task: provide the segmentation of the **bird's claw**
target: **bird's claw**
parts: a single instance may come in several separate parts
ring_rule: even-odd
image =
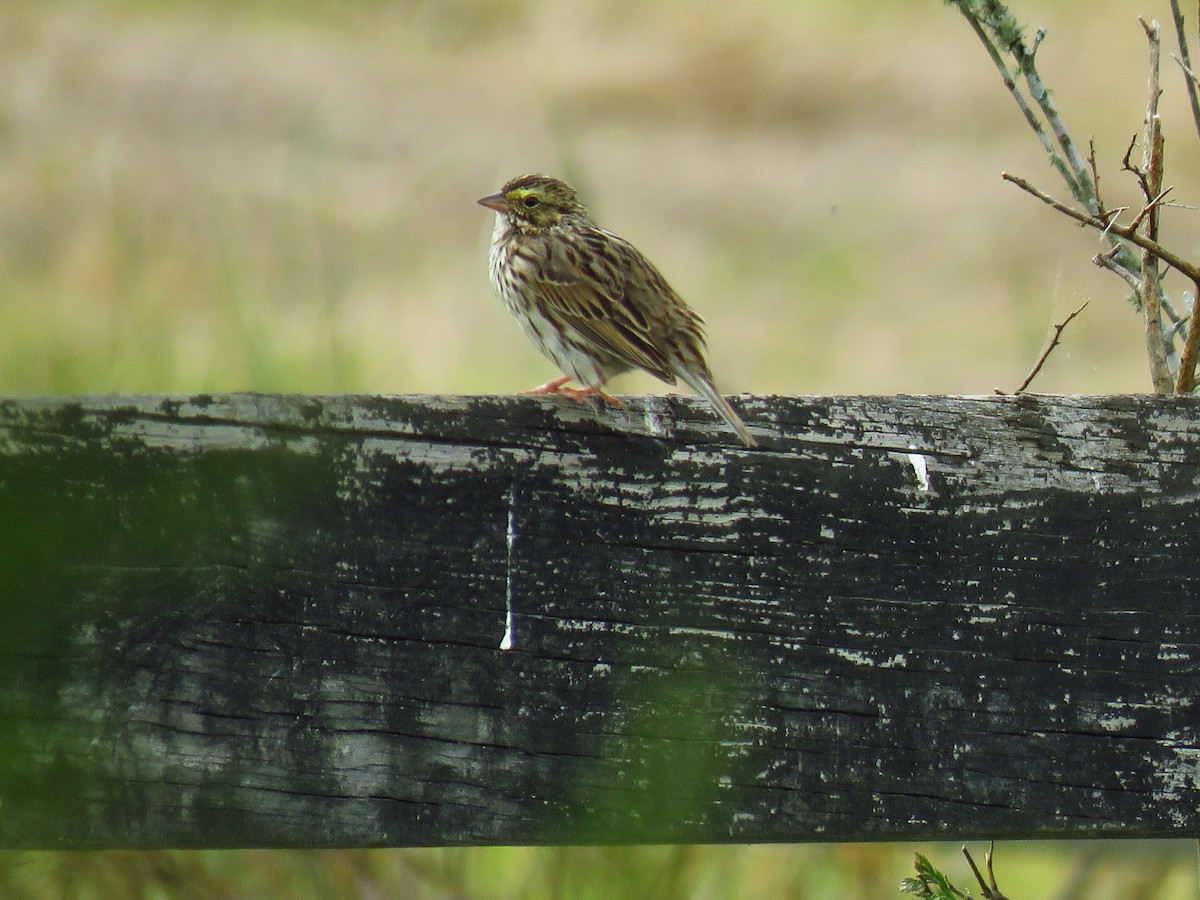
[[[601,386],[591,386],[583,388],[573,388],[564,386],[569,379],[565,377],[552,380],[538,387],[521,393],[525,395],[560,395],[581,403],[585,403],[596,399],[613,408],[621,408],[625,405],[620,400],[604,391]]]

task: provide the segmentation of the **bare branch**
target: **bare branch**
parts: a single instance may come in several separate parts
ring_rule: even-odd
[[[1090,210],[1096,211],[1096,201],[1093,184],[1088,180],[1084,162],[1059,113],[1049,90],[1045,87],[1035,66],[1033,52],[1028,52],[1018,57],[1018,62],[1031,94],[1040,109],[1063,152],[1071,173],[1068,182],[1077,200]],[[1035,50],[1044,36],[1044,32],[1039,30],[1033,46]]]
[[[1139,274],[1131,271],[1115,261],[1114,257],[1117,252],[1117,248],[1113,248],[1105,253],[1098,253],[1092,258],[1092,262],[1098,266],[1114,273],[1123,280],[1137,293],[1141,288],[1141,280]]]
[[[1177,0],[1170,0],[1171,11],[1179,49],[1179,56],[1175,58],[1185,73],[1185,81],[1193,119],[1198,135],[1200,135],[1200,100],[1197,79],[1191,68],[1190,54],[1184,27],[1184,18]]]
[[[1075,199],[1087,208],[1094,211],[1094,193],[1086,165],[1057,109],[1050,92],[1042,81],[1035,62],[1036,53],[1045,37],[1045,31],[1040,28],[1028,42],[1020,26],[1003,4],[967,2],[957,0],[954,4],[968,21],[984,46],[1028,124],[1042,144],[1052,165],[1065,181]],[[1030,99],[1022,94],[1017,78],[1018,72],[1024,83]],[[1015,71],[1004,62],[1004,53],[1011,57],[1015,66]],[[1031,101],[1041,113],[1041,120],[1031,105]]]
[[[1138,175],[1142,174],[1141,169],[1132,162],[1132,155],[1134,150],[1137,145],[1137,136],[1135,133],[1131,138],[1122,159],[1122,163],[1123,169]]]
[[[1200,279],[1193,279],[1194,290],[1188,327],[1175,384],[1176,392],[1189,393],[1194,390],[1196,383],[1195,375],[1197,362],[1200,357],[1200,327],[1196,327],[1195,313],[1200,293]],[[1171,0],[1172,15],[1180,51],[1177,61],[1185,73],[1185,81],[1194,123],[1200,135],[1200,82],[1192,68],[1189,49],[1184,28],[1184,19],[1177,0]],[[1196,20],[1200,23],[1200,7]],[[1174,330],[1178,330],[1181,325],[1177,322]]]
[[[1061,176],[1079,206],[1107,221],[1109,217],[1100,200],[1093,153],[1089,161],[1082,158],[1037,70],[1035,56],[1046,34],[1040,29],[1028,42],[1019,24],[1002,2],[995,0],[949,0],[966,19],[984,47],[1029,126],[1043,147],[1052,166]],[[1119,250],[1113,259],[1116,265],[1135,273],[1140,271],[1140,256],[1134,252],[1128,241],[1107,228],[1101,232],[1104,239]],[[1167,297],[1160,295],[1160,306],[1173,323],[1180,320]],[[1141,298],[1135,291],[1128,299],[1140,313],[1144,307]],[[1025,93],[1018,79],[1024,80]]]
[[[1149,23],[1139,17],[1148,41],[1148,95],[1142,148],[1143,158],[1139,178],[1147,203],[1127,228],[1135,230],[1145,223],[1145,234],[1149,240],[1157,242],[1159,235],[1159,204],[1166,192],[1162,187],[1164,168],[1164,147],[1161,122],[1158,110],[1161,95],[1160,76],[1160,26],[1156,19]],[[1139,292],[1143,300],[1144,330],[1151,380],[1156,393],[1171,393],[1173,380],[1168,363],[1159,299],[1160,293],[1159,258],[1150,250],[1143,247],[1141,266],[1141,284]]]
[[[1072,173],[1066,162],[1055,148],[1042,123],[1019,88],[1016,77],[1005,62],[996,43],[984,29],[979,20],[966,6],[960,4],[959,9],[971,26],[1000,74],[1003,82],[1029,126],[1041,143],[1052,165],[1066,181],[1072,195],[1080,200],[1081,188],[1077,175]],[[1026,52],[1020,40],[1014,45],[1006,45],[1005,49],[1016,56]]]
[[[1089,142],[1089,151],[1087,159],[1090,171],[1096,203],[1096,214],[1103,219],[1115,218],[1115,216],[1107,210],[1102,197],[1100,186],[1100,175],[1096,158],[1094,137],[1090,137]],[[1116,212],[1123,211],[1123,207]]]
[[[1122,159],[1122,169],[1131,173],[1138,179],[1139,187],[1145,197],[1150,197],[1153,193],[1150,183],[1147,157],[1149,156],[1149,137],[1146,124],[1144,122],[1143,137],[1143,161],[1139,164],[1135,164],[1132,160],[1132,155],[1138,144],[1138,137],[1135,133],[1131,138]],[[1140,214],[1136,222],[1140,224],[1141,218]]]
[[[1197,303],[1196,298],[1200,297],[1200,279],[1193,279],[1194,289],[1192,307],[1192,314],[1188,321],[1189,326],[1177,374],[1175,390],[1181,393],[1190,393],[1196,388],[1196,366],[1200,356],[1200,327],[1194,327],[1195,311]]]
[[[994,873],[994,842],[989,843],[989,849],[985,857],[986,868],[989,880],[989,889],[991,893],[990,897],[985,893],[986,900],[1008,900],[1005,896],[1000,893]]]
[[[1045,150],[1052,166],[1062,177],[1075,201],[1074,208],[1058,202],[1018,178],[1003,176],[1079,222],[1097,228],[1113,250],[1096,263],[1116,273],[1134,288],[1128,299],[1143,316],[1147,315],[1143,290],[1148,288],[1155,294],[1157,309],[1149,314],[1167,322],[1170,337],[1164,337],[1168,370],[1176,355],[1174,336],[1179,333],[1185,343],[1191,332],[1189,318],[1179,315],[1163,290],[1161,279],[1148,281],[1143,277],[1147,253],[1195,281],[1199,268],[1163,247],[1157,239],[1157,216],[1165,204],[1161,181],[1150,191],[1147,168],[1134,163],[1132,153],[1139,140],[1135,134],[1124,158],[1126,168],[1136,174],[1146,200],[1129,226],[1120,225],[1118,218],[1126,209],[1108,210],[1103,203],[1094,145],[1090,141],[1086,158],[1080,154],[1036,66],[1036,55],[1046,34],[1042,29],[1028,37],[1002,0],[947,0],[959,9],[985,48],[1026,121]],[[1142,23],[1149,36],[1153,30],[1156,53],[1159,46],[1159,26]],[[1155,219],[1154,229],[1148,228],[1149,219]],[[1186,53],[1185,42],[1181,36],[1181,51]],[[1200,336],[1195,350],[1200,356]]]
[[[1171,56],[1181,68],[1185,76],[1186,80],[1196,86],[1200,87],[1200,76],[1197,76],[1188,63],[1186,63],[1177,55]]]
[[[1161,205],[1171,205],[1162,203],[1168,193],[1172,192],[1173,186],[1161,190],[1141,208],[1127,227],[1136,229],[1152,212],[1157,219],[1157,208]],[[1157,138],[1160,149],[1162,144],[1161,132],[1156,124]],[[1159,179],[1161,182],[1161,165],[1160,163]]]
[[[1186,317],[1177,319],[1169,317],[1171,323],[1171,327],[1167,333],[1168,346],[1173,346],[1175,339],[1181,335],[1186,338],[1188,318]],[[1190,311],[1194,303],[1194,294],[1185,290],[1182,294],[1183,301]]]
[[[1060,323],[1054,325],[1054,333],[1050,341],[1042,351],[1030,372],[1020,386],[1012,393],[1017,394],[1024,393],[1034,379],[1038,374],[1051,353],[1059,344],[1062,333],[1068,324],[1085,309],[1090,301],[1085,301],[1082,305],[1069,315]]]
[[[1140,290],[1143,302],[1145,337],[1152,384],[1156,394],[1172,393],[1173,381],[1167,358],[1167,349],[1159,300],[1160,294],[1160,275],[1158,269],[1158,261],[1150,251],[1143,251],[1143,269]]]
[[[966,845],[962,845],[961,851],[968,863],[981,889],[986,892],[988,889],[988,885],[972,857]]]
[[[1100,231],[1109,230],[1141,248],[1148,250],[1165,263],[1193,281],[1200,282],[1200,267],[1189,262],[1167,248],[1147,238],[1139,232],[1133,231],[1118,223],[1108,223],[1094,215],[1077,210],[1051,197],[1021,177],[1003,171],[1001,177],[1031,194],[1058,211],[1081,223],[1095,228]]]
[[[1007,900],[1006,896],[999,891],[994,873],[993,863],[994,853],[994,842],[992,842],[985,856],[985,863],[987,874],[987,882],[984,878],[965,845],[962,847],[962,851],[981,889],[983,900]]]

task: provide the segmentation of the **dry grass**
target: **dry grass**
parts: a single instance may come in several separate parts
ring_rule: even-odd
[[[518,171],[545,170],[575,180],[602,221],[643,247],[709,320],[714,367],[727,389],[795,393],[985,392],[1018,384],[1056,320],[1094,296],[1034,387],[1055,392],[1147,391],[1139,328],[1116,281],[1088,264],[1098,243],[999,181],[1001,168],[1020,172],[1061,193],[965,24],[940,2],[767,0],[755,4],[557,0],[458,0],[359,4],[4,0],[0,23],[0,393],[210,390],[512,392],[551,374],[489,292],[482,262],[490,221],[473,201]],[[13,855],[0,874],[31,896],[259,896],[281,882],[308,896],[553,897],[625,896],[849,898],[890,896],[916,847],[852,847],[423,851],[403,853]],[[1078,136],[1097,134],[1115,192],[1117,159],[1141,120],[1143,48],[1134,13],[1166,16],[1164,3],[1131,10],[1125,0],[1026,0],[1017,9],[1050,29],[1041,64]],[[1190,849],[1141,845],[1107,863],[1091,897],[1193,897]],[[1059,844],[1002,850],[1000,868],[1012,897],[1051,896],[1081,856]],[[1168,175],[1181,199],[1200,200],[1197,154],[1176,81],[1167,82]],[[1166,227],[1194,233],[1196,212],[1175,211]],[[932,853],[957,873],[956,850],[940,846]],[[629,378],[621,389],[656,389],[652,379]]]
[[[999,181],[1000,168],[1045,173],[1039,154],[958,15],[939,4],[785,4],[684,6],[672,3],[364,3],[340,14],[284,4],[116,4],[8,0],[0,18],[0,177],[1,391],[229,390],[507,392],[550,374],[491,295],[481,266],[489,216],[471,202],[513,173],[540,168],[576,179],[603,221],[643,246],[709,320],[714,366],[729,389],[768,392],[983,392],[1017,384],[1053,323],[1087,296],[1096,297],[1036,386],[1047,391],[1138,391],[1147,389],[1138,328],[1115,280],[1089,266],[1096,243]],[[1081,135],[1095,130],[1114,161],[1141,116],[1140,34],[1130,16],[1097,14],[1095,4],[1059,3],[1042,59]],[[1118,59],[1076,78],[1070,59]],[[625,390],[654,388],[652,379],[630,378]],[[1182,139],[1175,174],[1189,167]]]

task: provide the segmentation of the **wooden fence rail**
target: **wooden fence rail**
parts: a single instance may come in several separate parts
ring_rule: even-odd
[[[12,847],[240,847],[927,839],[984,837],[1200,835],[1200,401],[1185,397],[750,397],[739,403],[763,448],[742,449],[702,404],[687,398],[634,398],[616,412],[528,398],[220,396],[0,400],[0,845]]]

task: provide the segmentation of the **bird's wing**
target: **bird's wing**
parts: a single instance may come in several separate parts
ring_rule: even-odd
[[[676,379],[663,342],[667,329],[666,317],[671,309],[683,303],[648,260],[630,244],[612,234],[595,230],[575,234],[574,241],[554,241],[551,251],[543,256],[549,261],[539,272],[539,288],[546,300],[570,327],[608,353],[629,364],[643,369],[672,384]]]

